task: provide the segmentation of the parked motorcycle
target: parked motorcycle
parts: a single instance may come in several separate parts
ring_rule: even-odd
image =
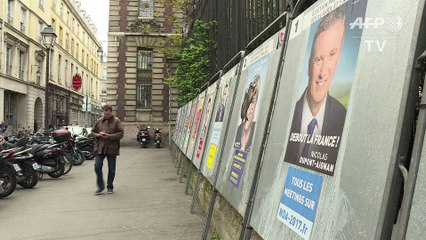
[[[5,150],[7,155],[6,159],[10,164],[11,167],[9,169],[15,174],[18,184],[24,188],[32,188],[37,185],[38,181],[38,172],[40,168],[37,162],[33,161],[33,156],[30,152],[31,148],[20,147],[20,148]]]
[[[60,143],[56,143],[58,144],[48,145],[46,144],[36,145],[31,148],[30,153],[34,155],[34,159],[40,166],[40,173],[47,173],[50,177],[54,178],[58,178],[64,174],[65,170],[65,162],[64,158],[66,154],[60,147]]]
[[[79,136],[75,139],[75,143],[77,147],[83,154],[86,160],[87,159],[91,159],[95,158],[96,154],[94,150],[95,142],[94,144],[94,139],[90,137]]]
[[[150,140],[150,136],[149,131],[150,126],[146,127],[138,127],[139,131],[137,136],[137,140],[140,142],[141,146],[141,147],[146,148],[149,144]]]
[[[73,165],[82,165],[86,159],[83,153],[76,145],[75,140],[76,136],[74,136],[69,139],[70,140],[65,141],[62,143],[63,148],[62,148],[66,153],[68,157],[68,159],[70,159]]]
[[[17,180],[15,175],[10,169],[10,163],[6,159],[5,153],[1,151],[0,156],[0,198],[3,198],[8,196],[13,193],[16,188],[17,184]],[[4,138],[0,135],[0,147],[5,142]]]
[[[13,193],[16,188],[17,184],[17,180],[15,174],[10,170],[8,166],[10,163],[7,162],[4,155],[2,153],[0,156],[0,198],[3,198],[8,196]]]
[[[156,147],[159,148],[160,148],[162,140],[161,134],[160,130],[162,129],[156,128],[154,131],[154,142]]]
[[[69,131],[63,130],[59,130],[52,132],[52,137],[57,143],[52,145],[46,144],[42,144],[36,145],[31,148],[30,153],[34,155],[34,160],[40,165],[40,169],[41,173],[47,173],[50,177],[54,178],[58,178],[64,174],[66,170],[69,171],[72,165],[73,164],[68,164],[68,169],[65,169],[66,163],[68,158],[66,153],[63,149],[62,143],[70,139],[71,135]]]

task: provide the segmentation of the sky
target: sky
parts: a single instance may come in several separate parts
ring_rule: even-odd
[[[86,11],[86,12],[90,17],[95,25],[98,31],[97,37],[102,46],[103,50],[106,55],[107,51],[107,37],[109,17],[109,0],[80,0],[81,4],[81,9]]]

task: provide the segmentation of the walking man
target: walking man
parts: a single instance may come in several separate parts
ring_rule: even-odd
[[[99,118],[96,122],[92,130],[93,135],[96,141],[95,147],[95,151],[97,154],[95,162],[95,170],[97,177],[97,189],[94,195],[99,195],[105,188],[105,183],[103,179],[102,166],[103,168],[103,161],[106,156],[108,164],[107,193],[113,193],[113,182],[115,177],[116,165],[116,159],[119,154],[120,143],[120,139],[124,137],[124,133],[120,119],[112,115],[112,106],[108,105],[104,105],[102,108],[103,113],[103,117]]]

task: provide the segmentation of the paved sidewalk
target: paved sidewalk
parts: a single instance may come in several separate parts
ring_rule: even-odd
[[[118,240],[163,240],[185,240],[200,239],[203,230],[204,216],[189,213],[191,197],[184,194],[185,184],[178,183],[178,176],[168,148],[157,149],[153,148],[141,149],[136,145],[121,147],[121,154],[117,160],[117,171],[115,183],[115,193],[94,196],[95,186],[94,160],[88,160],[81,166],[75,166],[69,174],[58,179],[53,179],[46,175],[34,189],[24,189],[20,187],[6,199],[0,199],[0,225],[1,239],[14,240],[22,239],[41,240]],[[105,159],[104,166],[104,175],[106,175],[107,164]]]

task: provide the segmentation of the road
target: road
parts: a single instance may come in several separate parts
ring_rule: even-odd
[[[58,179],[52,179],[46,174],[34,189],[24,189],[19,186],[11,196],[0,200],[0,239],[9,240],[27,239],[36,240],[94,240],[98,239],[107,240],[118,240],[183,239],[188,240],[201,238],[204,220],[202,215],[189,213],[191,197],[184,194],[185,184],[178,183],[178,176],[171,160],[170,151],[166,148],[157,149],[153,148],[142,149],[135,146],[121,147],[121,154],[118,158],[114,194],[93,195],[96,189],[94,167],[94,160],[86,160],[82,166],[74,166],[69,174]],[[104,176],[106,177],[107,164],[105,159],[104,168]]]

